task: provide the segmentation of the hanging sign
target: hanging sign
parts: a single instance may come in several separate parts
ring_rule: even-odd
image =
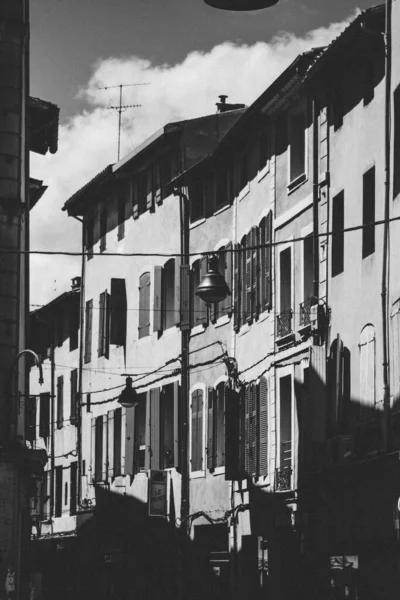
[[[167,517],[167,472],[163,471],[150,471],[150,480],[149,484],[150,488],[149,495],[149,515],[154,516]]]

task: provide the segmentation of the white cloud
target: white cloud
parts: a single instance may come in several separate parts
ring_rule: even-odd
[[[94,74],[81,94],[88,102],[88,109],[72,117],[59,128],[59,153],[42,157],[32,155],[32,176],[43,180],[50,188],[31,213],[31,249],[79,251],[81,238],[81,225],[60,210],[64,203],[72,194],[110,163],[115,162],[117,149],[117,112],[106,108],[118,104],[119,89],[101,90],[100,87],[118,85],[122,82],[149,83],[150,85],[123,88],[123,104],[142,104],[139,108],[128,109],[123,115],[122,144],[122,156],[167,122],[214,113],[218,94],[228,94],[230,101],[251,104],[298,54],[316,46],[326,45],[339,35],[348,22],[342,22],[312,31],[301,39],[292,34],[280,33],[270,43],[260,42],[250,46],[225,42],[206,52],[191,52],[181,63],[174,65],[154,65],[142,58],[131,56],[99,60],[94,69]],[[80,259],[58,256],[33,255],[31,261],[31,303],[41,305],[69,288],[71,278],[80,273]]]

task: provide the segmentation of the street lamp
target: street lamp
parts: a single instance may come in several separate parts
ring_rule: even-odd
[[[227,284],[223,276],[218,271],[218,255],[212,255],[208,257],[207,272],[200,283],[195,293],[199,297],[206,303],[218,303],[224,300],[230,292]]]
[[[268,8],[276,4],[280,0],[204,0],[206,4],[212,7],[225,10],[236,11],[247,11],[258,10]]]
[[[131,408],[136,407],[139,403],[138,394],[132,386],[132,378],[127,376],[126,381],[126,387],[122,391],[117,401],[122,405],[120,406],[127,408]]]

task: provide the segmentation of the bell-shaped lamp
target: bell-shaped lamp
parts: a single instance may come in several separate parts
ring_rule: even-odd
[[[208,266],[207,271],[199,285],[195,293],[199,297],[206,303],[218,303],[224,300],[230,292],[227,284],[223,276],[218,272],[218,257],[214,255],[208,258]]]
[[[126,381],[126,387],[122,391],[119,397],[118,401],[122,406],[126,408],[135,407],[139,404],[138,395],[134,388],[132,386],[132,378],[127,376]]]
[[[204,0],[206,4],[212,7],[225,10],[236,11],[247,11],[258,10],[268,8],[276,4],[280,0]]]

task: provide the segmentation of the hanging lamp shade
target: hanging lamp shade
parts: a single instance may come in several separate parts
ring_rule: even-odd
[[[224,300],[230,292],[227,284],[223,276],[218,272],[218,257],[214,255],[208,258],[208,262],[207,273],[205,274],[196,291],[196,295],[202,299],[205,303],[218,303]]]
[[[206,4],[212,7],[225,10],[238,11],[247,11],[258,10],[268,8],[276,4],[280,0],[204,0]]]
[[[122,391],[119,397],[118,401],[123,407],[128,408],[137,406],[139,404],[138,395],[132,386],[132,378],[127,376],[126,381],[126,387]]]

